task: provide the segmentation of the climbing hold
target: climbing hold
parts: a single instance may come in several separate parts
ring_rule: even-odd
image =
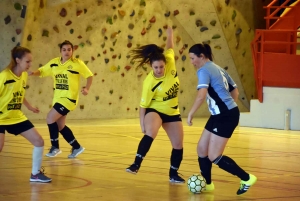
[[[105,82],[104,78],[103,80],[102,78],[102,82]]]
[[[109,60],[108,58],[105,58],[105,62],[106,64],[110,61]]]
[[[49,36],[49,31],[47,30],[43,30],[42,36],[50,37]]]
[[[112,7],[115,11],[116,7],[116,6],[112,6]]]
[[[118,19],[117,15],[115,14],[113,17],[114,20]]]
[[[112,39],[116,37],[118,33],[119,32],[115,32],[111,34],[111,37]]]
[[[40,5],[39,6],[40,8],[44,8],[44,0],[40,0]]]
[[[86,32],[91,31],[93,28],[90,26],[89,26],[86,28]]]
[[[207,29],[209,28],[204,26],[200,28],[200,31],[203,32],[207,30],[209,30]]]
[[[53,29],[55,32],[59,33],[59,30],[57,26],[54,26]]]
[[[105,47],[105,43],[104,41],[101,45],[102,49],[103,48]]]
[[[112,44],[113,44],[114,47],[117,41],[117,39],[115,39]]]
[[[95,60],[94,56],[91,56],[91,60],[94,61]]]
[[[109,93],[112,94],[113,94],[113,90],[110,90]]]
[[[133,39],[133,36],[132,35],[128,35],[128,39],[131,40]]]
[[[177,27],[178,26],[174,25],[173,24],[172,29],[176,29]]]
[[[92,45],[92,43],[88,40],[86,40],[86,42],[88,45]]]
[[[212,36],[212,39],[217,39],[221,37],[219,34],[216,34]]]
[[[156,21],[156,19],[154,15],[149,21],[151,23],[155,23]]]
[[[165,17],[169,17],[171,12],[169,11],[163,15],[165,15]]]
[[[146,33],[146,29],[144,27],[141,33],[141,35],[145,35]]]
[[[179,36],[177,36],[176,39],[176,43],[179,43],[181,41],[181,37]]]
[[[122,5],[124,4],[120,3],[119,2],[118,7],[122,7]]]
[[[185,49],[188,48],[188,44],[184,44],[183,48]]]
[[[12,42],[15,42],[15,37],[12,37]]]
[[[119,100],[120,100],[124,97],[121,96],[119,96]]]
[[[89,61],[84,61],[85,65],[87,65]]]
[[[174,16],[178,15],[179,13],[178,9],[177,11],[176,9],[173,13]]]
[[[112,56],[112,59],[114,59],[118,56],[116,54]]]
[[[221,48],[221,46],[217,45],[215,46],[214,47],[214,48],[220,50]]]
[[[18,36],[21,32],[21,29],[16,29],[16,33]]]
[[[181,55],[183,53],[183,49],[180,49],[179,52]]]
[[[109,51],[114,52],[114,49],[112,48],[109,49],[111,50]]]
[[[99,100],[99,96],[95,96],[95,100],[98,101]]]
[[[185,111],[185,109],[187,108],[183,107],[183,111]]]
[[[77,58],[79,58],[79,55],[74,56]]]
[[[20,3],[16,3],[15,2],[14,7],[16,10],[21,10],[22,8]]]
[[[225,66],[224,69],[227,70],[228,70],[228,66]]]
[[[102,34],[105,34],[107,30],[106,28],[102,28]]]
[[[160,38],[162,35],[162,29],[160,28],[158,29],[159,35]]]
[[[124,72],[120,74],[122,75],[120,76],[124,77],[125,76]]]
[[[110,105],[113,103],[109,102],[109,106]]]
[[[129,59],[130,57],[130,55],[126,55],[126,58]]]
[[[132,18],[135,14],[135,11],[134,9],[130,15]]]
[[[140,0],[140,6],[146,6],[146,4],[145,0]]]
[[[196,21],[196,26],[198,27],[203,25],[202,21],[199,19],[197,20]]]
[[[108,52],[105,50],[104,49],[103,54],[106,54]]]
[[[175,56],[175,60],[178,60],[179,57],[177,56]]]
[[[84,14],[88,13],[87,12],[87,9],[84,9]]]
[[[217,12],[220,13],[221,13],[222,9],[221,5],[217,5],[216,8]]]
[[[84,44],[83,42],[78,45],[82,48],[85,46],[85,42]]]
[[[6,24],[7,24],[11,22],[11,17],[9,15],[4,19],[5,23]]]
[[[74,45],[73,49],[74,47],[74,51],[78,49],[79,46],[78,45]]]
[[[126,12],[124,10],[118,10],[119,16],[120,14],[123,18],[126,14]]]
[[[185,61],[186,60],[186,56],[184,54],[182,57],[182,61]]]
[[[127,46],[129,48],[133,47],[132,46],[132,43],[128,43]]]
[[[225,4],[228,5],[230,1],[231,0],[225,0]]]
[[[243,58],[245,56],[246,52],[246,50],[244,50],[242,54]]]
[[[121,54],[119,54],[118,59],[121,59]]]
[[[101,56],[99,52],[97,56],[98,57],[100,57]]]
[[[71,22],[73,21],[68,20],[70,21],[66,21],[68,22],[64,25],[68,26],[73,23]]]
[[[232,19],[234,21],[236,17],[236,15],[237,15],[235,10],[233,10]]]
[[[168,25],[164,25],[163,28],[166,29],[168,28]]]
[[[180,90],[181,95],[183,92],[183,90]]]
[[[98,0],[98,6],[100,6],[104,3],[103,2],[102,0]]]
[[[132,30],[134,28],[134,24],[130,23],[128,26],[128,28]]]
[[[128,71],[131,69],[131,66],[130,66],[126,65],[128,66],[123,67]]]
[[[163,41],[166,41],[167,39],[168,38],[164,36],[163,39]]]
[[[73,34],[74,33],[74,29],[70,29],[70,34]]]
[[[108,23],[112,25],[113,23],[112,18],[111,17],[107,17],[106,23]]]
[[[106,36],[103,37],[105,38],[103,39],[108,40],[108,37]]]
[[[146,29],[147,30],[149,30],[152,26],[153,25],[149,24]]]
[[[238,28],[235,33],[235,35],[239,35],[242,31],[242,29],[240,28]]]
[[[183,68],[182,66],[182,72],[186,71],[185,70],[184,66]]]
[[[84,105],[80,105],[80,109],[84,109]]]
[[[32,40],[32,35],[30,33],[27,37],[27,40],[30,41]]]
[[[76,13],[77,17],[79,17],[82,13],[83,11],[82,10],[78,10]]]
[[[140,16],[144,14],[144,10],[140,10],[138,13],[139,16],[140,14]]]
[[[194,11],[190,11],[190,16],[196,15],[195,14],[195,12]]]
[[[64,8],[62,8],[60,12],[60,16],[62,17],[66,17],[67,13],[66,9]]]
[[[213,20],[209,23],[213,26],[217,25],[216,24],[216,20]]]
[[[143,74],[143,72],[139,72],[139,75],[138,73],[137,77],[141,77]]]

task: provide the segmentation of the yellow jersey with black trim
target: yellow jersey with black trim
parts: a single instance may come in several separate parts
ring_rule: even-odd
[[[79,94],[80,86],[80,75],[86,78],[93,76],[92,72],[89,69],[82,60],[75,58],[70,59],[62,64],[61,61],[61,57],[58,57],[51,60],[45,65],[38,69],[40,73],[40,77],[52,76],[54,83],[53,90],[54,88],[54,96],[52,104],[59,103],[64,106],[71,111],[75,109],[78,103]]]
[[[25,94],[25,90],[28,76],[27,72],[23,72],[20,77],[16,76],[11,70],[7,69],[4,69],[0,74],[0,125],[11,125],[19,123],[27,120],[27,117],[22,113],[21,109]]]
[[[173,49],[169,49],[164,52],[166,62],[164,76],[157,78],[155,76],[153,70],[148,74],[143,83],[143,89],[140,104],[141,108],[151,108],[156,110],[167,115],[176,115],[180,114],[178,103],[178,93],[180,84],[175,64],[175,57]]]

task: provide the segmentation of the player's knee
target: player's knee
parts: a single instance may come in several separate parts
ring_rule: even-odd
[[[221,154],[217,153],[208,153],[208,157],[211,162],[213,162],[219,157],[220,157]]]
[[[44,145],[44,140],[43,139],[39,134],[34,141],[33,145],[37,147],[43,147]]]
[[[209,156],[208,155],[208,153],[207,146],[202,146],[198,144],[197,148],[197,152],[198,156],[203,157]]]
[[[55,122],[55,121],[53,117],[50,113],[50,111],[47,115],[46,119],[47,123],[47,124],[51,124]]]
[[[179,140],[175,142],[172,142],[172,145],[174,149],[182,149],[183,147],[183,142]]]

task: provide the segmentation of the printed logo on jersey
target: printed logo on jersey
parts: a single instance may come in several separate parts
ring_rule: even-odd
[[[177,82],[166,92],[165,92],[167,96],[165,97],[163,97],[163,101],[166,101],[177,97],[178,92],[179,88],[179,83]]]
[[[56,84],[56,89],[65,90],[69,90],[68,79],[68,75],[66,74],[57,74],[56,76],[55,74]]]
[[[70,65],[66,68],[70,69],[74,68]]]
[[[18,91],[13,93],[13,98],[9,103],[7,107],[7,110],[20,110],[22,105],[23,92],[22,91]]]

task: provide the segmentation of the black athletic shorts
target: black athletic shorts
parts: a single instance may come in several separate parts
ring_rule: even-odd
[[[59,103],[55,103],[53,107],[57,112],[63,116],[67,115],[70,111],[64,106],[63,105]]]
[[[154,112],[158,114],[162,120],[162,124],[163,123],[173,122],[182,121],[181,116],[180,114],[176,115],[172,115],[172,116],[161,113],[154,109],[150,108],[146,108],[146,110],[145,115],[150,112]]]
[[[29,120],[25,120],[25,121],[15,124],[9,125],[0,125],[0,133],[5,133],[6,130],[9,133],[16,135],[18,135],[34,127],[34,126]]]
[[[239,122],[240,113],[238,107],[236,107],[232,109],[217,115],[211,115],[205,126],[205,129],[221,137],[228,138],[229,138],[233,135],[232,134]]]

